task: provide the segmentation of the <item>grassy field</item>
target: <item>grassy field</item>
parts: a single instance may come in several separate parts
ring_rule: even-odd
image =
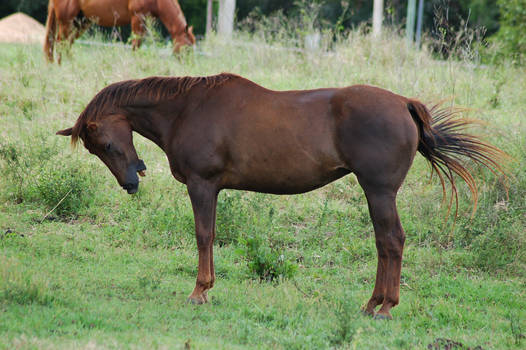
[[[0,44],[0,305],[0,348],[132,348],[229,349],[244,348],[311,349],[337,348],[356,349],[525,349],[526,341],[526,71],[518,66],[479,66],[476,61],[437,61],[425,50],[415,50],[395,35],[372,39],[354,31],[329,49],[305,53],[281,49],[280,42],[265,47],[268,37],[239,35],[231,44],[212,37],[200,43],[199,50],[176,59],[162,50],[144,48],[134,53],[128,48],[75,44],[61,66],[45,64],[40,47]],[[469,190],[461,184],[459,215],[455,226],[444,222],[446,211],[438,178],[429,179],[429,166],[418,155],[397,200],[407,238],[402,274],[401,304],[392,310],[394,321],[376,321],[359,313],[373,289],[376,266],[374,236],[363,192],[351,175],[319,190],[299,196],[276,196],[224,190],[219,196],[218,233],[215,250],[217,282],[210,294],[212,302],[202,306],[189,305],[184,302],[195,284],[197,257],[191,208],[185,187],[172,178],[165,155],[153,144],[136,134],[134,143],[149,169],[137,195],[127,196],[104,165],[81,146],[71,150],[68,139],[54,135],[57,130],[71,126],[94,94],[111,82],[154,75],[208,75],[226,71],[236,73],[272,89],[302,89],[368,83],[428,102],[443,100],[473,109],[467,116],[484,120],[486,125],[474,130],[515,158],[509,165],[509,200],[502,182],[486,170],[473,169],[479,183],[480,199],[477,213],[472,220]],[[256,263],[287,272],[272,281],[261,281],[251,267]]]

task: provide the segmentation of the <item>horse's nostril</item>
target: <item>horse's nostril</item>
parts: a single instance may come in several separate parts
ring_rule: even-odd
[[[127,183],[121,186],[129,193],[127,194],[133,194],[137,192],[139,183]]]

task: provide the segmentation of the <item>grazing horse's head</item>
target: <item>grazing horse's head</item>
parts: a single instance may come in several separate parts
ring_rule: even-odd
[[[175,34],[173,40],[173,44],[174,52],[176,53],[180,52],[181,48],[184,46],[191,46],[193,45],[197,42],[193,33],[193,26],[188,27],[187,25],[184,30],[182,32]]]
[[[63,130],[57,132],[58,135],[71,136],[74,143],[80,136],[84,145],[89,152],[99,157],[110,170],[116,178],[119,184],[130,194],[136,193],[138,189],[139,181],[137,174],[143,176],[146,169],[144,162],[138,158],[132,139],[132,130],[129,123],[124,115],[118,114],[111,114],[103,118],[99,118],[95,121],[90,121],[83,123],[79,120],[74,127]]]

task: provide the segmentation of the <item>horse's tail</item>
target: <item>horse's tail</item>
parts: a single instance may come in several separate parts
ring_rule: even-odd
[[[46,24],[46,32],[44,42],[44,53],[48,61],[51,62],[53,61],[53,48],[55,39],[55,35],[57,23],[56,15],[54,7],[54,0],[49,0],[48,7],[48,14]]]
[[[462,158],[467,158],[490,169],[495,174],[499,173],[507,177],[500,163],[510,157],[506,153],[475,136],[465,132],[465,129],[477,121],[457,117],[461,109],[449,108],[442,108],[438,104],[429,109],[423,104],[417,100],[410,99],[407,104],[408,109],[419,129],[419,136],[418,151],[431,163],[432,171],[436,172],[441,182],[444,198],[446,194],[444,176],[450,182],[452,194],[448,209],[448,214],[451,207],[453,198],[455,198],[456,207],[458,211],[458,195],[453,172],[461,177],[467,184],[472,194],[473,204],[473,214],[476,210],[478,198],[477,186],[471,173],[463,164]]]

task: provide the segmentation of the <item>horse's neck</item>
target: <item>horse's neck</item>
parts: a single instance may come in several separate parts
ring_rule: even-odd
[[[172,121],[166,118],[164,118],[162,114],[158,112],[154,106],[150,107],[151,108],[138,109],[128,114],[127,117],[130,123],[132,130],[138,133],[157,144],[163,150],[168,137],[168,133],[171,128]]]
[[[161,20],[169,30],[172,32],[171,35],[184,31],[187,25],[186,20],[183,13],[177,0],[158,0],[160,6],[162,2],[163,6],[162,6],[165,10],[160,13],[159,16]]]

